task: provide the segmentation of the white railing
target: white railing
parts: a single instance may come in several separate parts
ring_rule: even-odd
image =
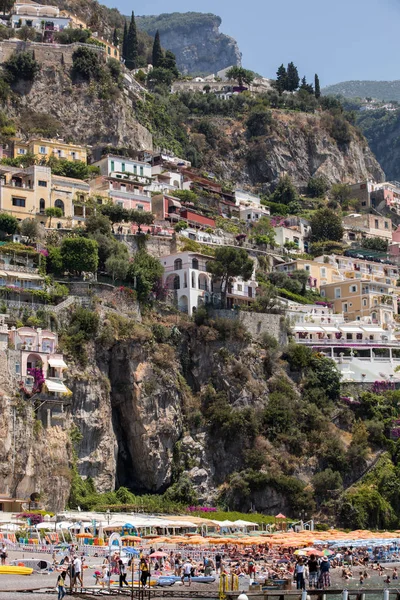
[[[301,344],[308,344],[314,346],[354,346],[367,346],[369,347],[386,345],[385,346],[400,346],[400,341],[396,340],[389,341],[379,340],[330,340],[325,339],[321,340],[299,339],[296,338],[296,343]]]

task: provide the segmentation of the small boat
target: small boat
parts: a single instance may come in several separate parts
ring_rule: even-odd
[[[25,567],[30,568],[34,571],[38,573],[49,573],[52,569],[52,565],[49,561],[45,560],[35,559],[20,559],[18,560],[14,560],[10,562],[11,567],[12,566]]]
[[[181,577],[177,576],[160,576],[157,580],[157,585],[164,586],[173,586],[176,582],[181,581]],[[211,576],[195,576],[191,577],[191,581],[195,583],[203,583],[207,584],[215,582],[215,577]]]
[[[33,570],[34,569],[23,566],[13,565],[1,565],[0,568],[0,575],[31,575],[33,571]]]

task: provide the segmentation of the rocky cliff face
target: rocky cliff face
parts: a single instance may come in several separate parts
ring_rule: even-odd
[[[70,67],[53,59],[47,63],[42,63],[42,69],[32,85],[21,84],[17,91],[21,93],[7,108],[7,112],[12,116],[19,117],[21,121],[21,127],[23,131],[27,124],[27,116],[30,112],[47,114],[57,121],[57,135],[82,144],[95,145],[109,144],[137,149],[152,149],[152,137],[149,131],[136,120],[131,101],[120,91],[116,91],[112,96],[102,99],[98,89],[93,84],[81,83],[72,84],[70,73]]]
[[[183,74],[210,74],[231,66],[241,64],[241,55],[236,41],[231,37],[220,32],[221,18],[213,14],[191,13],[172,13],[157,16],[141,17],[137,19],[138,26],[152,36],[159,30],[161,43],[164,48],[172,51],[176,56],[178,68]]]
[[[68,499],[70,487],[70,474],[71,446],[68,434],[68,423],[64,423],[64,427],[56,426],[45,430],[38,416],[38,409],[32,403],[21,398],[17,392],[17,383],[9,372],[10,358],[6,351],[0,351],[1,372],[0,383],[0,471],[2,483],[1,492],[12,497],[27,498],[34,492],[39,493],[43,504],[50,510],[63,510]],[[47,411],[41,411],[45,421]]]
[[[269,134],[257,138],[249,139],[242,123],[216,118],[214,122],[218,128],[218,135],[216,140],[217,150],[211,147],[203,153],[205,157],[204,166],[223,178],[245,184],[270,189],[274,187],[282,174],[288,174],[300,189],[305,188],[310,177],[323,176],[329,183],[352,182],[370,178],[379,181],[384,181],[384,173],[364,138],[353,128],[350,144],[340,145],[332,137],[322,115],[318,114],[293,113],[277,110],[272,110],[272,122]]]

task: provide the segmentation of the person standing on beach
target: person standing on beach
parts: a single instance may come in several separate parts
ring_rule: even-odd
[[[122,589],[124,582],[126,586],[129,586],[128,581],[127,583],[126,577],[127,573],[126,572],[126,568],[122,560],[123,559],[119,559],[119,564],[118,562],[119,568],[119,587],[121,587]]]
[[[331,583],[330,576],[330,564],[329,560],[325,557],[323,557],[320,565],[320,569],[319,586],[321,589],[325,589],[329,587],[330,587]]]
[[[309,579],[309,583],[310,589],[315,588],[316,588],[318,584],[319,572],[319,564],[317,559],[315,555],[311,553],[309,560],[308,559]]]
[[[304,575],[305,567],[303,561],[299,559],[295,567],[295,573],[296,588],[300,590],[304,590],[305,588],[305,582]]]
[[[187,559],[183,566],[182,571],[182,576],[181,578],[183,585],[186,578],[187,578],[189,582],[189,587],[191,586],[191,582],[192,572],[193,566],[190,560],[191,559]]]
[[[0,553],[1,565],[5,565],[6,564],[7,554],[7,548],[4,542],[3,542],[1,546]]]
[[[58,596],[58,600],[62,600],[66,594],[65,580],[66,578],[66,571],[62,571],[59,575],[57,581]]]

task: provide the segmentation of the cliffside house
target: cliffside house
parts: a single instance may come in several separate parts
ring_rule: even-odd
[[[40,159],[45,159],[54,158],[61,159],[73,162],[78,161],[84,162],[86,165],[87,159],[87,148],[84,146],[64,142],[64,140],[56,140],[40,138],[35,138],[25,141],[16,138],[12,142],[12,149],[14,158],[28,154],[32,154],[36,156]]]
[[[386,239],[389,243],[392,239],[392,223],[390,218],[384,217],[378,215],[365,213],[363,214],[350,214],[343,218],[342,222],[344,229],[344,233],[343,240],[349,243],[362,241],[363,239],[376,238]]]
[[[70,395],[70,390],[64,385],[64,372],[68,368],[61,353],[57,353],[58,338],[57,334],[49,330],[38,328],[22,327],[18,328],[12,327],[9,331],[9,349],[13,348],[14,368],[15,377],[19,378],[23,384],[24,389],[34,392],[39,380],[43,381],[41,391],[36,391],[37,395],[43,394],[50,399],[56,400],[65,395]]]
[[[71,18],[62,14],[59,8],[54,6],[38,4],[29,0],[17,1],[12,8],[10,18],[10,24],[13,29],[18,29],[24,26],[30,27],[43,34],[43,42],[52,42],[54,33],[62,30],[70,26]]]
[[[167,288],[173,292],[174,298],[179,310],[190,315],[199,307],[210,301],[213,293],[212,278],[211,274],[207,271],[207,262],[213,259],[211,257],[193,252],[182,252],[166,256],[164,256],[159,259],[164,268],[163,279],[163,283]]]
[[[152,168],[149,163],[136,160],[129,157],[125,157],[111,154],[107,154],[97,161],[92,164],[99,167],[101,175],[108,177],[119,178],[121,179],[129,173],[139,185],[139,183],[146,185],[151,183],[152,177]]]
[[[85,216],[82,206],[89,194],[90,190],[89,184],[81,180],[53,175],[50,168],[36,165],[23,169],[3,165],[5,166],[0,166],[0,209],[11,214],[21,221],[27,218],[34,218],[47,227],[58,228],[69,228],[79,225]],[[49,207],[56,207],[62,210],[62,218],[50,220],[45,214],[45,209]]]
[[[205,304],[212,304],[220,307],[221,293],[221,287],[218,282],[214,282],[211,274],[208,269],[208,264],[214,260],[212,257],[194,252],[182,252],[176,254],[165,256],[159,259],[164,268],[163,284],[174,293],[174,298],[179,310],[191,315],[201,306]],[[258,285],[253,274],[252,279],[244,282],[240,277],[234,278],[229,282],[226,292],[226,304],[228,309],[241,304],[248,305],[255,300]]]
[[[151,212],[151,193],[145,188],[145,184],[140,182],[135,175],[128,173],[118,176],[114,173],[109,176],[101,176],[91,180],[90,185],[91,193],[95,194],[99,194],[110,199],[113,203],[123,207],[128,210],[135,210],[147,212]]]
[[[394,322],[394,316],[398,314],[398,290],[389,284],[379,283],[364,278],[356,280],[348,280],[322,285],[320,291],[321,295],[333,304],[334,312],[343,312],[345,320],[359,320],[364,317],[370,317],[373,323],[382,324],[387,326]]]

